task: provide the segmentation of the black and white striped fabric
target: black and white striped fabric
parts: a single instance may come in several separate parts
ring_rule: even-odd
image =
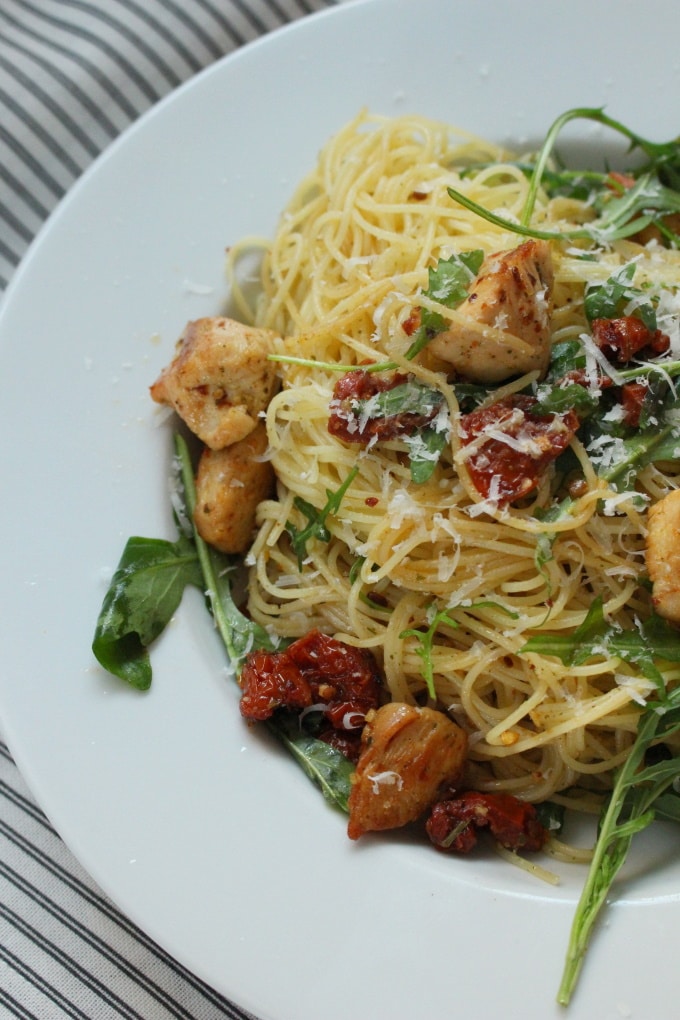
[[[0,294],[47,216],[85,168],[128,125],[172,89],[215,60],[263,34],[341,0],[4,0],[0,0]],[[112,905],[73,858],[33,800],[4,743],[0,739],[0,1016],[34,1020],[171,1020],[212,1020],[250,1017],[171,959]]]

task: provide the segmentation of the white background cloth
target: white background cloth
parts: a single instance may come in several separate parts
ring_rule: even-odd
[[[86,167],[125,128],[168,92],[209,64],[268,31],[334,4],[337,0],[7,0],[0,0],[0,294],[4,291],[21,258],[48,215]],[[0,738],[0,1017],[42,1020],[171,1020],[213,1020],[250,1017],[192,975],[144,935],[107,899],[65,847],[30,794],[5,745]]]

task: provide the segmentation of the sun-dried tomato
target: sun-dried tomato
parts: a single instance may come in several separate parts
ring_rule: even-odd
[[[413,433],[433,420],[439,410],[439,403],[435,401],[424,401],[417,411],[410,410],[389,414],[370,414],[370,399],[408,382],[409,376],[397,373],[387,376],[379,376],[359,368],[345,374],[336,382],[331,400],[328,427],[329,434],[347,442],[367,444],[372,440],[384,441]]]
[[[649,391],[649,385],[645,382],[627,382],[622,385],[620,390],[621,398],[621,403],[624,414],[624,423],[629,426],[636,428],[639,426],[644,401]]]
[[[490,498],[499,506],[508,504],[528,494],[536,488],[544,471],[569,445],[579,425],[579,418],[573,410],[560,414],[532,415],[531,408],[536,402],[532,397],[517,395],[461,416],[461,438],[464,446],[474,443],[474,452],[464,461],[476,490],[485,498]]]
[[[257,651],[248,656],[242,671],[240,681],[243,692],[240,705],[242,715],[249,720],[266,720],[280,707],[300,710],[317,706],[331,725],[338,730],[361,730],[366,712],[379,705],[381,682],[376,662],[371,653],[313,630],[282,651],[274,652]]]
[[[285,652],[268,652],[260,650],[249,655],[242,669],[240,681],[243,692],[240,707],[242,715],[248,719],[261,721],[270,718],[277,708],[284,706],[294,709],[303,709],[312,705],[312,692],[310,684],[296,665]]]
[[[619,318],[609,319],[596,319],[592,322],[591,327],[594,341],[607,357],[618,364],[625,364],[642,351],[648,350],[650,355],[658,355],[666,352],[670,345],[670,338],[659,330],[652,331],[637,316],[624,316]]]
[[[443,852],[468,853],[476,844],[479,830],[488,827],[495,839],[505,847],[512,850],[537,851],[543,847],[548,837],[548,832],[541,823],[534,806],[508,794],[484,793],[469,791],[454,798],[443,800],[434,805],[426,822],[426,831],[434,846]]]

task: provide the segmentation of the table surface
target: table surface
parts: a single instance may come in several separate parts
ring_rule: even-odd
[[[25,252],[46,218],[89,164],[117,135],[167,93],[214,61],[271,30],[341,1],[335,0],[8,0],[0,2],[0,294],[4,291]],[[211,1019],[251,1017],[182,967],[135,926],[106,897],[70,853],[32,797],[0,733],[0,1016],[42,1020],[119,1020]]]

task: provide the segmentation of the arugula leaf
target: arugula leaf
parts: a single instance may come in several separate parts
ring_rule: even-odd
[[[680,211],[680,195],[668,188],[664,187],[653,173],[646,173],[638,179],[634,185],[617,196],[614,192],[606,190],[601,193],[600,201],[595,203],[602,215],[594,228],[594,236],[609,241],[624,238],[638,232],[653,223],[662,228],[661,217]]]
[[[480,250],[472,250],[454,254],[447,259],[440,259],[435,267],[428,270],[428,287],[423,291],[424,295],[450,308],[454,308],[465,300],[470,282],[474,279],[483,261],[484,253]],[[412,360],[436,334],[446,329],[447,324],[443,316],[426,308],[421,308],[421,321],[406,355],[407,359]]]
[[[519,650],[520,654],[534,652],[544,655],[552,655],[558,658],[567,666],[580,665],[594,654],[596,644],[602,648],[604,635],[609,625],[605,622],[602,597],[598,597],[592,604],[583,622],[570,634],[540,634],[532,636]]]
[[[149,689],[153,677],[147,648],[168,624],[179,604],[185,587],[191,585],[202,588],[202,576],[193,541],[181,535],[174,543],[165,540],[133,537],[128,540],[103,602],[96,626],[92,649],[96,658],[105,669],[140,690]]]
[[[479,384],[458,382],[453,382],[453,389],[462,413],[474,410],[484,401],[488,398],[490,391],[488,386]]]
[[[669,792],[660,796],[656,799],[654,807],[656,819],[680,823],[680,795],[674,792]]]
[[[680,144],[677,139],[666,143],[652,143],[604,113],[602,108],[579,107],[568,110],[554,121],[536,158],[525,203],[519,222],[509,220],[486,209],[456,189],[448,188],[449,195],[460,204],[490,222],[519,235],[544,239],[565,239],[588,238],[598,243],[611,241],[632,235],[654,222],[673,244],[678,238],[662,222],[666,215],[680,210]],[[539,191],[545,179],[550,183],[549,163],[559,135],[565,126],[574,119],[590,120],[608,127],[621,134],[630,141],[631,150],[640,149],[647,157],[647,164],[629,173],[636,183],[618,196],[611,189],[611,175],[602,173],[598,182],[596,175],[591,173],[588,178],[592,184],[591,193],[596,195],[595,207],[600,214],[596,220],[570,231],[541,230],[530,226]]]
[[[556,656],[567,666],[580,665],[595,656],[614,655],[637,667],[644,676],[656,684],[660,698],[664,696],[664,680],[654,660],[658,659],[680,663],[680,638],[676,629],[666,621],[654,613],[636,629],[624,629],[608,623],[604,615],[603,600],[599,595],[591,605],[582,624],[570,634],[536,634],[529,638],[520,650],[520,654],[533,653]]]
[[[549,801],[545,801],[535,805],[535,809],[539,820],[545,829],[552,833],[559,832],[563,829],[566,808],[562,805]]]
[[[677,459],[680,442],[680,425],[670,423],[661,427],[655,426],[642,430],[626,439],[622,439],[612,444],[606,468],[598,469],[598,475],[606,480],[617,491],[629,491],[632,487],[639,470],[651,463],[667,459]]]
[[[653,333],[657,328],[657,320],[654,305],[649,301],[643,301],[644,292],[639,288],[632,286],[636,266],[630,261],[601,284],[591,284],[586,289],[584,297],[584,308],[588,321],[592,323],[596,319],[612,319],[623,315],[628,304],[633,301],[637,313],[646,327]]]
[[[319,511],[311,504],[300,497],[295,497],[294,504],[307,519],[308,523],[303,529],[298,529],[290,520],[286,525],[286,529],[290,535],[300,570],[307,554],[307,542],[313,538],[323,542],[329,542],[331,535],[325,523],[329,515],[337,513],[345,494],[360,469],[356,465],[335,493],[327,489],[327,501],[324,507]]]
[[[352,409],[359,418],[368,417],[369,419],[394,417],[401,414],[429,414],[437,410],[444,402],[443,393],[418,379],[409,377],[406,381],[379,392],[368,398],[356,400],[356,407]]]
[[[548,387],[542,386],[537,393],[537,403],[529,408],[529,413],[533,416],[539,416],[564,413],[570,410],[575,410],[581,420],[591,414],[598,406],[599,400],[588,388],[578,383],[571,383],[564,386]]]
[[[555,343],[551,349],[550,363],[546,377],[548,381],[557,381],[572,372],[584,369],[586,365],[586,357],[582,343],[578,340],[568,340]]]
[[[442,431],[432,426],[426,426],[416,431],[413,435],[403,437],[409,450],[410,473],[412,481],[417,484],[421,484],[429,480],[443,451],[447,447],[449,440],[449,431]]]
[[[320,789],[325,799],[343,811],[348,812],[348,801],[351,788],[351,777],[355,769],[354,764],[335,748],[300,729],[299,718],[280,712],[267,722],[268,728],[283,744],[310,778]]]

